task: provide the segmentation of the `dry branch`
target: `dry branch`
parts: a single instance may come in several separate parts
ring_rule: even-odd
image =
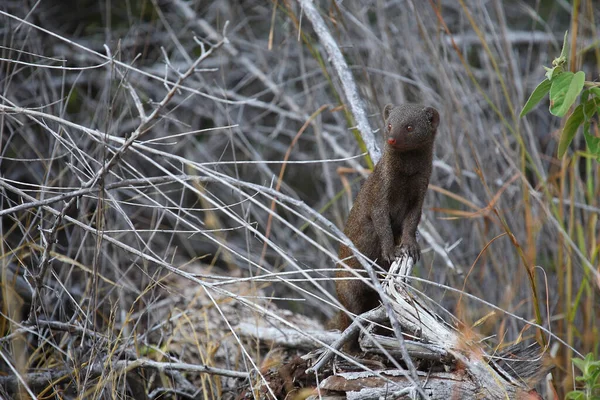
[[[465,399],[495,399],[518,398],[525,394],[536,396],[532,389],[551,368],[536,342],[532,347],[520,343],[492,356],[487,354],[486,348],[477,340],[466,336],[449,325],[428,306],[419,299],[403,281],[410,269],[405,260],[397,260],[393,265],[384,285],[387,294],[391,297],[395,315],[401,325],[403,333],[413,336],[414,340],[405,340],[405,344],[409,349],[414,362],[418,364],[420,360],[435,360],[445,367],[445,372],[419,371],[419,379],[429,398],[436,399],[458,398]],[[349,399],[374,399],[387,393],[405,394],[414,390],[414,385],[404,377],[398,376],[404,372],[398,369],[373,372],[352,372],[334,375],[324,380],[319,387],[324,390],[346,392]],[[386,338],[376,335],[360,336],[361,349],[372,353],[382,346],[395,355],[399,355],[399,351],[393,351],[398,342],[392,338]],[[327,352],[311,369],[318,369],[332,352]],[[367,313],[372,316],[378,313],[377,309]],[[396,383],[390,386],[390,380]],[[376,346],[372,340],[378,341]]]
[[[62,380],[66,378],[75,379],[77,375],[91,374],[94,377],[105,375],[108,369],[115,375],[127,374],[138,369],[146,369],[153,370],[170,375],[176,375],[175,372],[204,373],[214,375],[246,379],[250,375],[246,372],[234,371],[202,365],[182,363],[159,362],[142,358],[133,360],[121,360],[110,362],[107,366],[106,362],[96,362],[87,367],[83,367],[77,371],[70,369],[55,369],[45,372],[40,372],[24,374],[20,376],[8,376],[0,377],[0,386],[5,387],[8,392],[15,393],[18,389],[19,383],[24,382],[32,389],[37,389],[48,385],[55,381]],[[194,389],[193,385],[186,381],[187,389],[191,388]],[[191,391],[192,394],[197,389]],[[176,377],[179,381],[180,376]]]
[[[334,67],[353,115],[356,121],[358,130],[359,130],[369,152],[371,158],[374,164],[380,159],[381,153],[376,139],[368,121],[365,105],[360,95],[352,74],[345,60],[343,55],[320,14],[316,9],[312,0],[299,0],[303,12],[311,22],[315,31],[326,51],[330,60]]]

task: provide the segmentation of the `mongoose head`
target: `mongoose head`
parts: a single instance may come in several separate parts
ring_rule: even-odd
[[[391,149],[401,152],[414,150],[431,148],[434,140],[440,117],[438,111],[434,108],[417,104],[403,104],[396,106],[389,104],[384,107],[383,114],[385,121],[385,128],[384,135],[387,144]]]

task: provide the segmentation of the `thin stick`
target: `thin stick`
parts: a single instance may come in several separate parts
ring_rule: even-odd
[[[301,5],[303,12],[311,22],[315,31],[326,51],[330,60],[334,67],[355,120],[357,124],[357,127],[369,152],[370,157],[374,164],[380,159],[381,153],[376,139],[371,128],[367,118],[366,108],[362,99],[359,93],[351,72],[345,60],[343,55],[320,14],[315,8],[312,0],[298,0]]]

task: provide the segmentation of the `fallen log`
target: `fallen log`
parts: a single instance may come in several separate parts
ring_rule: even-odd
[[[418,371],[420,387],[430,399],[447,399],[451,398],[470,399],[541,399],[533,388],[552,368],[537,341],[527,345],[523,342],[516,343],[499,352],[495,352],[484,344],[473,332],[464,333],[447,323],[404,282],[412,269],[412,259],[403,259],[394,263],[383,285],[386,293],[390,297],[395,316],[404,336],[404,345]],[[419,392],[400,368],[336,373],[326,378],[318,385],[322,395],[344,393],[347,399],[412,398]],[[376,334],[375,326],[380,324],[385,313],[381,307],[362,315],[356,320],[374,320],[359,336],[360,347],[367,354],[380,354],[401,359],[398,338]],[[332,356],[335,351],[329,350],[324,352],[308,371],[317,372]],[[337,340],[331,347],[337,351],[343,344],[343,340]],[[353,324],[347,329],[357,329],[357,324]],[[344,332],[342,338],[349,336]]]

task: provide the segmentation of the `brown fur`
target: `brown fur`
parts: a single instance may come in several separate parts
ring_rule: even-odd
[[[362,254],[375,261],[386,272],[395,258],[406,253],[416,261],[420,258],[420,249],[416,240],[417,227],[421,217],[422,206],[431,174],[433,155],[433,145],[439,120],[439,113],[433,108],[415,104],[405,104],[398,106],[386,105],[383,112],[385,123],[384,133],[386,138],[385,150],[381,159],[360,189],[349,215],[344,232]],[[358,280],[340,280],[340,278],[352,278],[353,274],[340,265],[336,275],[336,290],[339,301],[347,310],[355,314],[361,314],[378,306],[379,300],[377,293],[366,284]],[[339,258],[352,268],[362,270],[361,265],[347,246],[341,245],[339,251]],[[338,315],[339,328],[344,331],[352,320],[344,311]],[[358,351],[357,336],[345,346],[348,351]]]

